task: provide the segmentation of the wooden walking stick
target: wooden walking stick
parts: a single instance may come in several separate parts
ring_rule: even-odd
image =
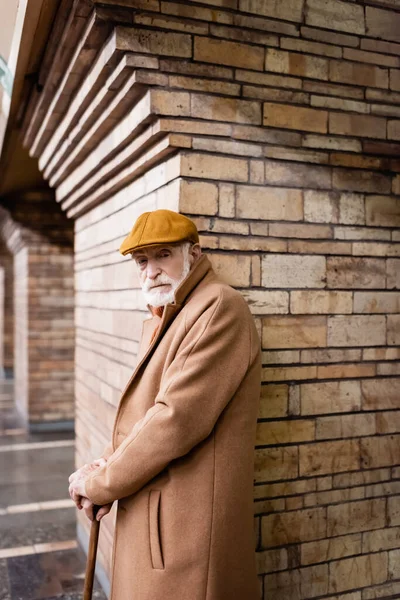
[[[83,596],[83,600],[92,600],[92,596],[94,580],[96,561],[97,550],[100,526],[100,522],[95,519],[100,506],[94,505],[93,510],[94,519],[91,523],[90,535],[87,560],[84,589]]]

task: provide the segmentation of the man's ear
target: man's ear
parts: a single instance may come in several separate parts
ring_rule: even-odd
[[[199,243],[195,243],[197,244],[193,244],[190,249],[190,254],[193,258],[195,263],[201,255],[202,253],[202,251]]]

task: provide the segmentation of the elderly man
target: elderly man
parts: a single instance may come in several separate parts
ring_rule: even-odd
[[[140,216],[119,250],[124,255],[131,254],[137,268],[142,289],[152,315],[144,324],[137,366],[122,395],[116,416],[112,441],[101,458],[73,473],[70,478],[70,494],[92,519],[92,504],[101,505],[98,519],[109,512],[112,502],[118,500],[112,571],[112,600],[256,600],[260,597],[255,565],[252,496],[255,435],[260,385],[260,344],[252,317],[242,295],[217,278],[207,257],[202,254],[196,227],[190,219],[169,210],[157,210]]]

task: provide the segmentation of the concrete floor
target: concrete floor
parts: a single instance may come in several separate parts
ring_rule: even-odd
[[[74,506],[68,495],[68,476],[74,469],[74,445],[73,434],[48,433],[30,434],[25,431],[14,409],[13,392],[13,381],[0,379],[0,600],[31,600],[48,599],[81,600],[84,581],[86,558],[76,541],[76,516]],[[93,597],[97,600],[107,600],[97,581]]]

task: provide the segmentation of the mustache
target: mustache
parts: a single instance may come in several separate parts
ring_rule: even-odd
[[[164,274],[162,274],[157,277],[157,279],[153,280],[146,279],[146,280],[143,285],[143,290],[148,292],[157,287],[161,285],[166,284],[173,285],[175,282],[175,280],[171,278]]]

